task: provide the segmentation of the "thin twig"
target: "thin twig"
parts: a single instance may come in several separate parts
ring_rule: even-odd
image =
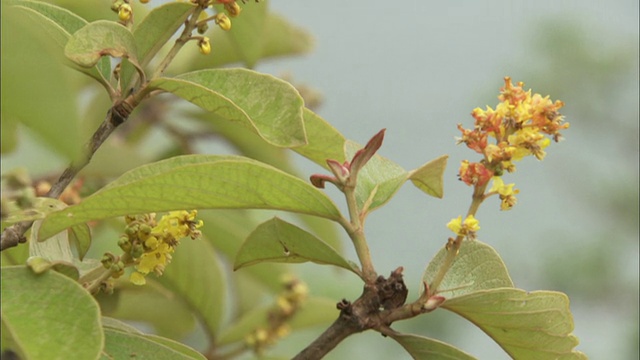
[[[133,96],[126,100],[115,105],[109,110],[105,119],[94,133],[91,139],[85,146],[82,156],[77,160],[71,163],[67,169],[62,173],[57,182],[53,184],[46,197],[57,198],[62,194],[65,189],[82,169],[88,164],[96,151],[118,126],[125,122],[135,105],[129,103],[127,100],[133,101]],[[2,233],[0,240],[0,251],[16,246],[20,243],[26,242],[25,233],[32,225],[32,220],[18,223],[6,228]]]

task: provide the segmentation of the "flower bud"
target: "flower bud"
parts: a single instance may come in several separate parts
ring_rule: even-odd
[[[125,3],[120,6],[118,10],[118,16],[121,21],[126,22],[130,20],[132,13],[132,9],[130,5]]]
[[[208,37],[203,37],[200,41],[199,39],[198,45],[199,49],[202,54],[207,55],[211,52],[211,45]]]
[[[226,31],[230,30],[231,28],[231,21],[227,15],[223,13],[219,13],[215,15],[214,19],[216,24],[222,29]]]
[[[231,17],[235,17],[239,15],[242,9],[240,7],[234,0],[233,2],[227,3],[224,4],[224,8]]]

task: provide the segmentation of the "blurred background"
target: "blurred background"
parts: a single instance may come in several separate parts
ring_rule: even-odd
[[[517,164],[518,170],[504,178],[521,190],[517,207],[502,213],[495,198],[483,204],[477,216],[481,224],[479,238],[495,247],[504,260],[517,287],[529,290],[555,290],[564,292],[570,297],[580,349],[593,359],[638,359],[638,65],[638,1],[511,1],[466,2],[365,2],[324,1],[320,3],[275,1],[270,4],[273,10],[310,31],[315,38],[316,49],[306,57],[258,65],[257,70],[277,74],[290,73],[297,82],[317,88],[324,100],[317,112],[350,138],[363,143],[380,128],[388,128],[381,153],[410,170],[441,154],[450,154],[445,180],[445,197],[441,200],[424,197],[417,189],[406,185],[388,205],[371,214],[366,226],[377,270],[385,274],[402,264],[411,296],[416,294],[424,266],[449,236],[445,223],[467,210],[472,190],[455,178],[461,159],[475,160],[473,152],[463,146],[455,146],[456,124],[472,127],[471,110],[476,107],[495,106],[504,75],[526,83],[524,87],[567,103],[561,111],[572,126],[565,133],[566,141],[551,144],[542,163],[530,157]],[[507,359],[506,355],[484,334],[450,314],[436,314],[393,325],[398,329],[434,337],[454,344],[482,359]],[[399,347],[381,339],[376,333],[351,337],[332,354],[330,359],[402,357]]]
[[[330,0],[319,2],[270,1],[267,6],[314,36],[315,50],[302,57],[269,60],[258,64],[256,70],[290,78],[295,84],[307,86],[321,94],[322,104],[315,110],[347,137],[363,144],[382,127],[388,130],[380,153],[410,170],[444,153],[450,156],[445,178],[445,197],[440,200],[428,197],[411,186],[405,186],[388,205],[374,212],[367,221],[367,233],[377,271],[386,275],[398,266],[404,266],[410,301],[417,296],[423,270],[450,235],[445,223],[467,211],[472,190],[455,178],[461,159],[478,160],[474,152],[455,144],[458,122],[469,128],[473,123],[470,113],[476,107],[495,106],[504,75],[526,83],[526,88],[566,103],[561,111],[572,127],[563,133],[567,140],[550,145],[543,163],[530,157],[517,164],[518,170],[504,178],[520,189],[517,207],[501,213],[497,199],[489,199],[476,214],[482,228],[477,237],[495,248],[505,262],[517,287],[529,290],[557,290],[569,295],[580,349],[593,359],[638,359],[639,242],[638,237],[638,123],[639,119],[638,0],[513,2],[508,0],[465,2],[350,2]],[[443,310],[393,325],[398,330],[429,336],[455,345],[480,359],[508,359],[507,355],[482,332],[469,323]],[[353,300],[361,293],[360,282],[353,276],[315,265],[297,267],[315,295]],[[408,358],[400,346],[374,332],[349,337],[326,359]],[[273,352],[292,355],[323,331],[319,328],[292,335]],[[20,154],[2,157],[2,172],[24,162]],[[320,168],[302,159],[295,159],[303,175],[319,172]],[[39,170],[43,159],[32,159],[30,167]],[[356,258],[345,240],[345,249],[351,260]],[[218,151],[218,147],[204,147],[204,151]]]

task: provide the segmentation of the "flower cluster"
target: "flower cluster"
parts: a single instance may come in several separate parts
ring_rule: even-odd
[[[498,194],[502,200],[501,210],[509,210],[516,202],[515,196],[518,192],[512,184],[505,185],[500,177],[506,172],[513,172],[516,168],[514,163],[529,155],[541,160],[546,156],[545,149],[550,143],[552,139],[557,142],[562,138],[560,131],[568,128],[569,124],[563,122],[564,118],[558,111],[564,105],[562,101],[551,101],[549,96],[543,97],[539,94],[533,94],[523,89],[524,83],[520,82],[514,85],[509,77],[505,77],[505,83],[498,98],[501,102],[494,109],[490,107],[474,109],[471,114],[475,120],[474,129],[465,129],[459,123],[458,128],[462,134],[457,143],[464,143],[471,149],[484,156],[481,161],[472,163],[466,160],[462,162],[459,172],[460,180],[470,186],[482,188],[493,178],[493,185],[488,195]]]
[[[290,330],[288,323],[298,310],[304,303],[308,294],[308,286],[303,282],[294,278],[289,277],[283,280],[284,290],[279,294],[273,307],[267,314],[267,324],[256,329],[246,336],[245,341],[246,345],[253,349],[256,354],[261,354],[265,348],[274,344],[280,339],[289,334]]]
[[[118,245],[132,260],[135,270],[130,277],[130,281],[138,286],[146,283],[145,276],[152,272],[158,275],[162,274],[166,266],[171,260],[171,255],[182,238],[189,237],[196,240],[201,234],[199,228],[203,226],[203,221],[194,219],[198,213],[194,210],[189,212],[183,210],[170,212],[157,221],[154,213],[125,217],[126,224],[125,233],[120,237]]]

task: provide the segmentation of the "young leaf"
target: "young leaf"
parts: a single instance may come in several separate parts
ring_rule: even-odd
[[[45,218],[39,232],[39,238],[46,238],[70,226],[90,221],[131,214],[144,213],[182,209],[209,209],[217,208],[234,209],[249,208],[282,210],[309,214],[335,220],[339,219],[341,215],[335,204],[325,194],[306,182],[274,168],[246,158],[235,156],[186,155],[168,159],[131,170],[112,183],[85,199],[79,204],[51,214]]]
[[[169,346],[167,346],[166,340],[158,341],[156,337],[151,337],[133,333],[123,332],[109,328],[104,330],[105,338],[105,343],[103,353],[107,358],[112,359],[145,358],[161,360],[191,360],[195,359],[202,360],[207,359],[202,355],[183,345],[174,342]]]
[[[439,198],[443,198],[443,175],[446,167],[448,156],[444,155],[430,161],[417,169],[410,171],[409,178],[415,186],[427,194]]]
[[[10,349],[19,354],[24,359],[65,359],[72,353],[75,359],[97,359],[103,346],[104,338],[100,322],[98,305],[88,292],[76,282],[63,275],[50,271],[37,275],[23,266],[14,266],[1,268],[2,316],[2,339],[3,347],[7,344],[14,344],[2,350]]]
[[[276,217],[258,226],[249,236],[238,252],[234,265],[234,270],[257,263],[268,262],[299,263],[311,261],[320,264],[329,264],[344,268],[357,274],[359,270],[354,264],[345,259],[327,244],[313,235],[298,227]]]
[[[479,291],[452,299],[447,299],[441,307],[454,312],[470,321],[480,328],[491,337],[514,359],[588,359],[582,352],[572,350],[578,345],[578,340],[572,333],[574,326],[572,317],[569,307],[569,300],[565,294],[551,291],[543,291],[527,292],[521,289],[509,288],[500,288],[483,291]]]
[[[121,57],[127,58],[132,63],[137,64],[138,60],[135,40],[131,32],[125,27],[113,21],[99,20],[88,24],[73,34],[65,46],[65,55],[72,61],[82,67],[91,67],[97,64],[101,57],[107,55],[118,58]]]
[[[220,324],[224,317],[226,294],[226,285],[225,276],[219,263],[218,258],[208,242],[197,240],[183,239],[172,256],[172,260],[162,276],[158,278],[159,282],[169,289],[173,290],[174,294],[184,300],[190,308],[202,322],[209,336],[214,337],[218,332]]]
[[[408,174],[404,169],[394,162],[377,154],[372,157],[360,171],[358,175],[358,181],[356,189],[356,198],[361,209],[365,203],[369,203],[368,208],[370,211],[385,204],[398,190],[404,183],[407,179]],[[347,158],[352,158],[355,153],[363,147],[353,141],[346,141],[346,150]]]
[[[513,283],[507,271],[506,266],[495,250],[490,246],[477,240],[463,242],[460,251],[437,290],[439,295],[443,296],[448,300],[482,290],[506,287],[513,287]],[[423,281],[430,285],[444,263],[448,251],[443,247],[430,262],[423,276]]]
[[[474,357],[450,345],[440,341],[420,336],[409,334],[398,334],[389,336],[400,344],[411,356],[414,360],[475,360]]]
[[[147,91],[158,89],[170,92],[187,100],[204,109],[215,113],[226,120],[239,123],[257,133],[266,141],[276,146],[285,147],[292,147],[302,145],[306,143],[305,131],[303,121],[303,100],[293,86],[270,75],[262,74],[247,69],[217,69],[215,70],[203,70],[184,74],[174,78],[163,78],[153,79],[150,83]]]

